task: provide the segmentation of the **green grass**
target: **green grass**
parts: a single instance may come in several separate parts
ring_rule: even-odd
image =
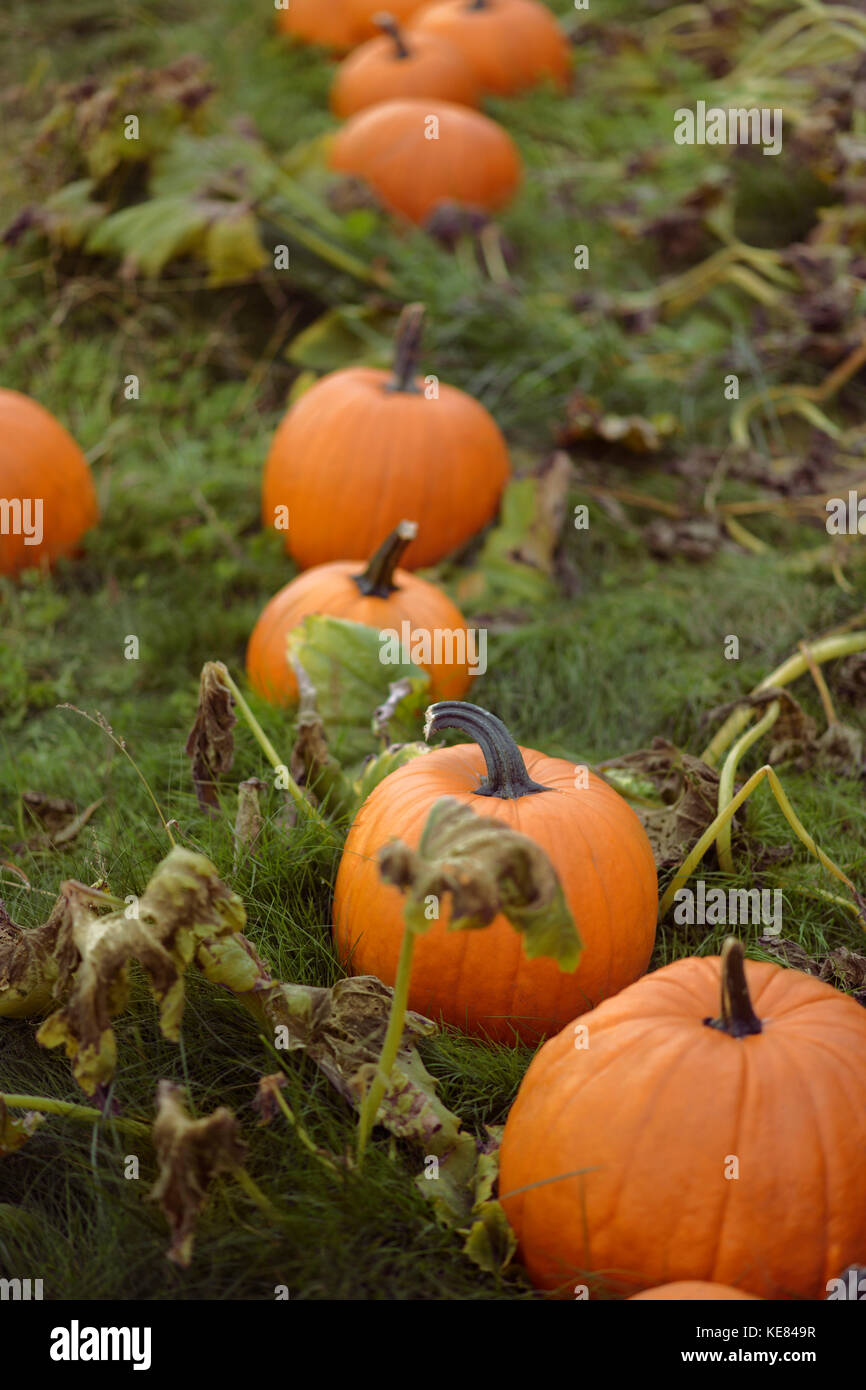
[[[59,703],[102,712],[129,747],[183,843],[207,853],[247,905],[250,938],[282,978],[321,986],[339,977],[327,926],[339,844],[301,826],[286,836],[271,819],[251,859],[232,872],[233,780],[267,771],[255,742],[242,729],[221,817],[208,820],[197,806],[183,749],[204,660],[221,658],[237,676],[255,616],[292,568],[259,523],[258,488],[264,454],[295,374],[283,354],[293,336],[333,304],[368,302],[379,313],[383,299],[301,255],[297,280],[276,308],[263,282],[208,291],[194,266],[174,268],[157,282],[122,283],[114,264],[29,243],[5,255],[0,283],[0,383],[34,394],[68,426],[92,459],[104,517],[81,558],[0,588],[0,877],[11,917],[29,926],[43,920],[62,879],[108,880],[115,895],[140,892],[168,843],[135,772],[98,730]],[[624,239],[618,218],[657,216],[706,177],[705,152],[674,150],[670,111],[706,92],[706,71],[672,51],[662,60],[590,46],[567,104],[546,91],[490,106],[519,140],[530,170],[525,191],[501,221],[515,258],[508,285],[498,285],[424,236],[375,218],[359,227],[356,254],[387,257],[404,292],[429,304],[428,358],[442,377],[477,394],[498,418],[523,466],[548,453],[572,390],[598,395],[609,412],[678,415],[681,430],[671,451],[639,460],[590,445],[579,452],[582,477],[669,500],[681,495],[670,462],[697,447],[724,447],[730,411],[720,385],[729,370],[750,381],[820,381],[827,368],[796,351],[769,366],[757,347],[755,302],[730,287],[699,300],[687,313],[638,333],[608,310],[611,296],[650,289],[675,271],[647,238]],[[412,1183],[419,1159],[378,1136],[363,1174],[332,1181],[281,1121],[260,1129],[251,1108],[258,1076],[271,1069],[254,1027],[230,996],[191,980],[180,1047],[161,1039],[152,1000],[138,978],[131,1007],[117,1022],[120,1063],[111,1098],[126,1116],[150,1117],[158,1078],[185,1082],[198,1115],[225,1103],[238,1114],[249,1149],[247,1169],[285,1214],[277,1231],[230,1182],[221,1184],[199,1224],[193,1266],[184,1273],[166,1262],[167,1229],[146,1193],[156,1174],[151,1150],[142,1148],[138,1181],[123,1177],[130,1143],[109,1123],[99,1131],[53,1120],[0,1168],[0,1274],[44,1276],[47,1298],[268,1299],[284,1283],[294,1299],[471,1299],[532,1297],[516,1266],[498,1281],[473,1267]],[[593,509],[590,532],[565,531],[561,552],[569,590],[546,607],[492,621],[488,670],[474,698],[503,717],[521,741],[589,762],[647,745],[658,733],[697,754],[712,733],[706,713],[752,687],[805,637],[853,619],[863,605],[863,544],[846,564],[850,593],[821,565],[800,573],[789,558],[824,539],[820,525],[762,520],[753,527],[773,548],[758,556],[729,545],[703,564],[652,559],[641,531],[653,514],[631,506],[613,515],[575,488]],[[215,79],[214,128],[248,114],[273,154],[286,155],[329,129],[326,61],[275,40],[267,3],[12,2],[0,18],[4,66],[25,88],[6,103],[9,120],[0,163],[4,223],[40,192],[40,173],[20,152],[51,102],[51,84],[200,53]],[[733,158],[721,151],[742,236],[768,247],[807,235],[827,194],[792,160]],[[446,1101],[474,1128],[503,1122],[530,1055],[526,1049],[489,1048],[447,1030],[421,1047]],[[785,769],[781,776],[801,817],[826,851],[863,884],[862,784]],[[846,914],[802,888],[834,885],[795,849],[785,869],[785,934],[817,952],[827,945],[862,946],[862,931]],[[66,1058],[37,1048],[29,1021],[3,1021],[0,1087],[80,1101]],[[338,1153],[352,1144],[354,1118],[310,1062],[292,1057],[286,1099],[316,1141]],[[20,797],[28,789],[104,805],[74,843],[49,855],[13,849],[27,834]],[[661,927],[653,964],[718,947],[723,931]],[[748,807],[751,844],[789,845],[792,836],[765,787]],[[755,444],[801,456],[811,440],[768,413],[756,418]],[[664,6],[618,2],[600,7],[594,22],[641,25]],[[292,719],[252,702],[274,744],[289,757]],[[740,20],[740,41],[785,6],[750,5]],[[866,392],[854,383],[837,405],[843,421],[861,419]],[[574,244],[590,244],[592,276],[573,270]],[[628,176],[625,167],[641,150],[658,154],[653,168]],[[121,385],[128,372],[141,377],[141,400],[125,402]],[[796,690],[816,719],[821,707],[807,679]],[[839,703],[840,718],[866,729],[865,711]],[[726,482],[722,497],[759,496],[760,489]],[[740,661],[723,658],[726,634],[740,636]],[[140,660],[123,658],[127,634],[139,636]],[[736,883],[753,883],[749,862],[739,862]],[[311,163],[306,185],[320,191],[324,179]],[[580,28],[568,0],[551,6]],[[286,329],[274,343],[275,324],[288,305]]]

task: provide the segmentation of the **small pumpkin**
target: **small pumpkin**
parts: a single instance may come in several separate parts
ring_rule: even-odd
[[[535,1041],[636,979],[647,967],[656,935],[657,879],[651,847],[634,811],[606,782],[590,773],[578,779],[574,763],[517,746],[499,719],[474,705],[448,701],[429,707],[425,734],[456,727],[477,739],[476,744],[437,749],[390,774],[367,798],[350,829],[337,877],[334,904],[334,936],[340,959],[356,974],[374,974],[389,985],[395,982],[403,932],[403,902],[399,890],[379,879],[377,851],[395,837],[416,849],[431,806],[442,796],[452,797],[534,839],[550,857],[583,942],[583,952],[576,972],[564,974],[551,958],[527,959],[520,937],[501,915],[483,930],[455,933],[448,931],[450,907],[443,903],[440,918],[415,942],[408,1007],[496,1041]]]
[[[33,399],[14,390],[0,389],[0,573],[11,575],[76,551],[86,531],[98,521],[98,504],[90,469],[80,447],[55,417]]]
[[[478,102],[477,84],[471,65],[454,45],[432,34],[420,33],[408,35],[390,14],[379,14],[378,23],[384,33],[359,47],[340,65],[331,88],[331,107],[342,119],[381,101],[404,97],[419,97],[445,100],[467,106],[476,106]]]
[[[502,127],[485,115],[453,102],[404,97],[380,103],[354,114],[334,137],[328,161],[334,170],[355,176],[367,183],[385,207],[420,225],[444,201],[494,211],[505,205],[514,195],[522,179],[522,161],[513,140]]]
[[[638,981],[584,1017],[586,1048],[578,1048],[568,1027],[544,1046],[530,1065],[505,1126],[500,1155],[500,1197],[518,1240],[523,1261],[537,1287],[555,1291],[597,1270],[626,1294],[681,1280],[726,1283],[764,1299],[822,1299],[829,1278],[866,1249],[866,1010],[851,998],[803,972],[745,959],[741,942],[731,937],[719,957],[679,959]]]
[[[628,1301],[731,1301],[740,1300],[759,1301],[758,1296],[727,1285],[698,1281],[680,1281],[655,1287],[633,1295]]]
[[[439,0],[423,8],[412,21],[411,29],[446,38],[459,47],[471,64],[483,90],[500,95],[513,95],[549,78],[562,88],[566,85],[570,70],[570,46],[556,20],[546,6],[534,0]]]
[[[276,21],[278,30],[304,42],[342,51],[350,49],[360,38],[358,20],[350,0],[289,0],[289,7],[276,11]]]
[[[365,367],[343,369],[323,377],[294,403],[276,431],[267,460],[263,485],[263,521],[269,527],[288,511],[288,529],[283,531],[286,548],[302,569],[336,560],[366,559],[385,535],[405,517],[422,516],[424,526],[403,557],[404,569],[433,564],[466,542],[493,518],[510,470],[506,443],[490,414],[468,394],[440,382],[433,390],[416,376],[423,324],[423,306],[411,305],[400,318],[393,372]]]
[[[466,622],[456,607],[438,587],[396,566],[418,529],[415,523],[401,522],[367,563],[339,561],[310,569],[286,585],[265,607],[252,634],[247,653],[247,673],[254,689],[273,704],[284,705],[297,700],[297,682],[286,656],[287,635],[312,614],[327,614],[383,630],[396,630],[400,635],[406,622],[411,632],[429,634],[433,660],[424,666],[431,676],[430,689],[437,699],[457,697],[466,692],[472,680],[466,658]],[[443,661],[436,661],[435,635],[453,634],[442,646]],[[450,659],[462,650],[463,661]]]
[[[357,42],[361,42],[375,36],[377,32],[379,18],[384,11],[401,24],[408,22],[429,0],[361,0],[345,0],[346,7],[353,17]]]

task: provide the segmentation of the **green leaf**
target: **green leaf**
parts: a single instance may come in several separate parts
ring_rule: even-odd
[[[364,305],[345,305],[327,311],[294,338],[286,351],[287,359],[297,366],[325,373],[348,366],[363,365],[380,366],[389,361],[393,351],[393,341],[387,334],[375,326],[383,321],[383,316]]]
[[[399,705],[390,724],[391,734],[399,741],[408,741],[417,734],[423,711],[428,701],[429,676],[411,663],[383,664],[380,660],[381,645],[377,629],[327,616],[313,615],[291,633],[288,640],[289,661],[300,663],[316,690],[316,701],[333,755],[343,766],[361,761],[375,746],[371,723],[375,711],[388,696],[390,683],[408,677],[410,693]]]
[[[215,287],[245,281],[269,263],[269,258],[261,244],[257,219],[251,212],[233,209],[227,215],[215,219],[207,229],[204,242],[204,257],[209,269],[208,286]]]
[[[157,276],[169,261],[200,248],[208,226],[209,214],[206,206],[183,197],[165,197],[129,207],[111,215],[89,235],[85,248],[89,253],[114,255],[135,265],[145,276]]]
[[[557,876],[547,855],[535,841],[488,817],[481,816],[453,798],[442,797],[431,807],[417,851],[396,840],[382,849],[379,854],[380,876],[408,893],[404,917],[408,930],[422,933],[431,927],[426,910],[428,898],[451,894],[450,930],[473,930],[488,926],[501,912],[524,937],[524,949],[528,957],[549,956],[568,972],[575,969],[581,956],[581,941]]]

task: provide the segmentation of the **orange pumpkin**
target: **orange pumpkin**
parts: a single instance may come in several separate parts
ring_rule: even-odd
[[[527,959],[520,936],[502,915],[482,930],[449,933],[450,906],[443,903],[440,918],[415,942],[408,1007],[496,1041],[535,1041],[636,979],[647,967],[656,935],[657,879],[651,847],[635,813],[608,784],[587,771],[587,786],[571,762],[517,746],[500,720],[473,705],[447,701],[428,709],[426,734],[454,726],[471,734],[478,743],[435,750],[392,773],[367,798],[350,829],[337,877],[334,906],[334,935],[340,959],[356,974],[373,974],[394,985],[403,932],[403,899],[398,889],[379,879],[377,851],[395,836],[416,849],[431,806],[442,796],[452,797],[534,839],[549,854],[584,943],[578,970],[566,974],[549,958]]]
[[[760,1301],[756,1295],[725,1285],[699,1281],[681,1281],[658,1286],[633,1295],[629,1301],[730,1301],[739,1300]]]
[[[63,426],[37,402],[17,391],[0,389],[0,573],[13,574],[76,551],[85,532],[98,521],[98,505],[92,477],[84,454]]]
[[[354,114],[335,136],[330,153],[331,168],[364,179],[385,207],[420,225],[443,200],[493,211],[505,205],[514,195],[522,179],[521,157],[507,132],[489,117],[452,102],[405,97],[381,103]]]
[[[412,22],[411,29],[447,38],[459,48],[471,63],[482,89],[500,95],[513,95],[548,77],[564,88],[570,72],[570,47],[555,18],[545,6],[533,0],[440,0],[420,11]]]
[[[399,23],[405,23],[426,4],[428,0],[383,0],[355,0],[345,0],[347,10],[353,17],[357,42],[375,36],[380,19],[384,13]]]
[[[434,387],[415,377],[424,308],[410,305],[400,319],[394,373],[367,367],[343,369],[325,376],[295,402],[277,429],[266,463],[263,487],[263,520],[270,527],[288,511],[288,528],[283,532],[287,549],[301,568],[344,559],[366,559],[388,531],[407,516],[423,517],[423,529],[402,557],[405,569],[431,565],[470,539],[493,518],[510,469],[506,444],[492,417],[478,402],[458,389],[441,383]]]
[[[444,100],[468,106],[477,106],[478,96],[477,85],[472,68],[460,51],[446,40],[424,33],[407,35],[390,15],[380,15],[378,21],[385,34],[362,45],[340,65],[331,88],[331,106],[336,115],[344,118],[375,104],[389,99],[412,96]]]
[[[854,1000],[803,972],[745,960],[740,942],[729,937],[721,957],[681,959],[647,976],[584,1017],[584,1047],[569,1028],[547,1043],[531,1063],[506,1123],[500,1155],[500,1197],[519,1242],[522,1258],[535,1285],[547,1290],[566,1288],[595,1271],[626,1294],[674,1280],[726,1283],[765,1299],[823,1299],[828,1279],[866,1251],[866,1010]]]
[[[326,614],[402,635],[404,622],[413,636],[426,636],[433,658],[422,666],[431,676],[430,691],[438,698],[462,696],[472,682],[467,661],[467,629],[462,615],[446,595],[434,585],[396,566],[417,531],[416,523],[402,522],[388,537],[366,566],[357,562],[337,562],[312,568],[285,586],[265,607],[251,636],[247,654],[247,672],[253,688],[266,699],[281,706],[297,700],[297,682],[286,656],[287,635],[312,614]],[[442,646],[443,660],[436,661],[436,633]],[[453,659],[462,652],[462,660]]]
[[[305,42],[339,50],[349,49],[359,40],[360,36],[357,19],[350,0],[289,0],[289,8],[277,10],[276,20],[279,31]]]

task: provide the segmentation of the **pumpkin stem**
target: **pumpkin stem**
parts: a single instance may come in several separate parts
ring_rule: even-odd
[[[473,737],[481,748],[487,767],[487,776],[475,790],[478,795],[514,799],[549,790],[531,779],[519,749],[505,725],[496,717],[478,706],[463,701],[444,701],[427,707],[425,722],[425,739],[445,728],[457,728]]]
[[[398,588],[394,581],[394,571],[410,543],[416,537],[418,529],[417,522],[403,520],[389,535],[371,558],[365,570],[355,577],[355,582],[361,593],[367,596],[375,596],[386,598]]]
[[[418,391],[415,381],[422,340],[425,311],[425,306],[419,302],[406,306],[401,313],[396,332],[393,377],[387,389],[393,392],[414,393]]]
[[[724,941],[721,958],[721,1013],[719,1018],[703,1020],[706,1025],[726,1032],[729,1036],[738,1038],[762,1032],[762,1024],[753,1009],[746,979],[743,947],[738,938],[731,936]]]
[[[408,59],[412,56],[411,51],[407,45],[403,32],[395,17],[386,10],[373,16],[373,23],[393,40],[396,48],[396,57],[401,60]]]

